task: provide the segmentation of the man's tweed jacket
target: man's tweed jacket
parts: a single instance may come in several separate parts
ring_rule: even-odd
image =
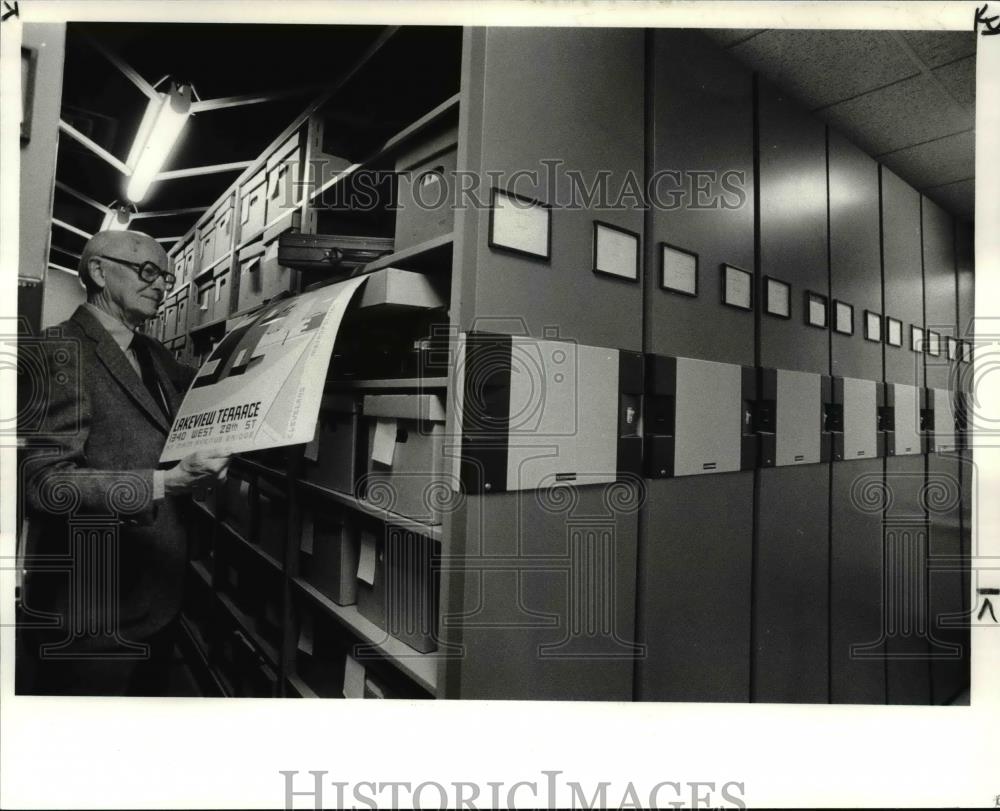
[[[147,342],[171,414],[165,418],[121,349],[94,316],[82,306],[57,328],[62,335],[42,341],[46,368],[40,376],[47,381],[36,395],[40,429],[24,437],[29,444],[20,472],[29,524],[26,565],[28,571],[23,604],[30,623],[45,626],[58,615],[61,629],[46,634],[48,639],[66,640],[65,653],[115,647],[118,642],[140,642],[164,626],[179,613],[187,555],[187,497],[153,498],[153,476],[175,412],[196,370],[177,362],[162,344],[142,334],[137,339]]]

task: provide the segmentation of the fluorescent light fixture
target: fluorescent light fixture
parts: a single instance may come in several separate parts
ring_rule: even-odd
[[[127,198],[135,204],[145,198],[150,186],[166,162],[190,115],[190,86],[173,84],[167,94],[159,94],[159,98],[151,100],[148,104],[126,163],[131,173],[126,191]]]
[[[132,212],[128,206],[112,204],[105,215],[100,228],[101,231],[123,231],[128,230],[132,216]]]

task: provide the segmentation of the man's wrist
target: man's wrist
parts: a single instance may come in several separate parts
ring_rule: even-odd
[[[153,475],[153,492],[152,496],[154,501],[162,501],[165,496],[165,471],[161,470],[154,470]]]

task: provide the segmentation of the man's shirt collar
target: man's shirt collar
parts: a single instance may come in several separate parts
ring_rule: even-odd
[[[94,315],[124,353],[128,351],[134,335],[134,329],[103,310],[86,301],[84,305]]]

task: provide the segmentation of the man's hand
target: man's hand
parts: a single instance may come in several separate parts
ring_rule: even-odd
[[[166,495],[179,495],[189,493],[196,487],[210,485],[217,481],[222,482],[225,478],[227,469],[231,456],[199,451],[184,457],[178,464],[164,472],[164,489]]]

